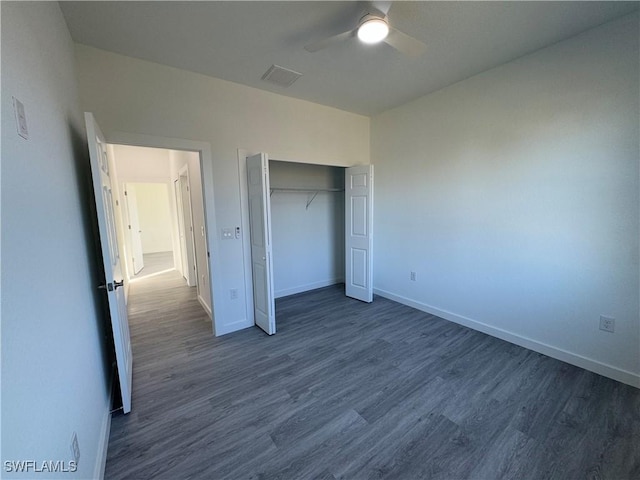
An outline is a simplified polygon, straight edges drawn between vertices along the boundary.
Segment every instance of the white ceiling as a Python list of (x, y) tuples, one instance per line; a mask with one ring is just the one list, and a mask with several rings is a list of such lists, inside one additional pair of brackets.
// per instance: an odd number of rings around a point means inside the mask
[[(390, 24), (428, 44), (426, 53), (418, 58), (403, 55), (386, 44), (366, 46), (354, 39), (315, 53), (309, 53), (303, 47), (310, 43), (355, 27), (360, 17), (367, 12), (368, 2), (244, 2), (135, 2), (112, 1), (108, 2), (59, 2), (74, 41), (82, 44), (203, 74), (365, 115), (372, 115), (394, 107), (638, 9), (640, 2), (517, 2), (394, 2), (389, 12)], [(260, 80), (272, 63), (303, 73), (302, 77), (289, 88), (278, 87)]]

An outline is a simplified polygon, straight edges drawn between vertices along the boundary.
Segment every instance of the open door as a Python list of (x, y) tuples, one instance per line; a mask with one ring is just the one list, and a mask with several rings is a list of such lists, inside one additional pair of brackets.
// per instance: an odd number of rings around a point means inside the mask
[(372, 271), (372, 244), (373, 194), (373, 165), (346, 168), (345, 174), (345, 250), (346, 254), (345, 265), (345, 284), (347, 296), (366, 302), (373, 302)]
[(133, 184), (125, 184), (125, 189), (124, 193), (128, 219), (128, 230), (131, 244), (133, 268), (133, 274), (135, 275), (139, 273), (144, 267), (143, 253), (140, 224), (139, 220), (137, 198), (135, 187)]
[(182, 208), (182, 221), (184, 240), (185, 251), (184, 256), (186, 262), (184, 275), (189, 286), (197, 286), (197, 271), (195, 256), (195, 245), (191, 196), (189, 185), (188, 169), (185, 167), (179, 174), (180, 195), (181, 195), (179, 208)]
[(251, 262), (253, 282), (254, 313), (255, 323), (270, 336), (276, 332), (275, 315), (275, 305), (273, 283), (270, 200), (270, 194), (268, 156), (262, 153), (246, 158), (251, 252)]
[(117, 367), (124, 413), (130, 412), (131, 408), (132, 376), (132, 352), (124, 293), (122, 270), (118, 251), (110, 176), (105, 140), (91, 112), (85, 112), (85, 119), (88, 141), (99, 232), (105, 275), (105, 284), (98, 287), (105, 290), (107, 295), (115, 348)]

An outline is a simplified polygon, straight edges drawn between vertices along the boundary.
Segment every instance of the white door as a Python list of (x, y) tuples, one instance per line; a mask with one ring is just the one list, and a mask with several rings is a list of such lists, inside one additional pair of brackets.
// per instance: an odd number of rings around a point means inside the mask
[(193, 220), (191, 205), (189, 182), (187, 174), (180, 174), (179, 178), (181, 197), (181, 204), (183, 212), (183, 221), (185, 253), (186, 263), (187, 261), (185, 277), (189, 286), (196, 286), (197, 280), (197, 276), (195, 258), (195, 246)]
[(88, 141), (99, 232), (105, 275), (105, 284), (98, 287), (104, 289), (107, 294), (116, 355), (117, 367), (124, 413), (130, 412), (131, 408), (132, 376), (132, 354), (127, 313), (124, 294), (123, 280), (117, 242), (109, 166), (105, 140), (92, 114), (86, 111), (85, 119)]
[(247, 171), (251, 255), (251, 260), (253, 283), (254, 314), (255, 324), (271, 335), (276, 332), (275, 315), (275, 303), (273, 290), (272, 248), (271, 237), (270, 198), (268, 159), (267, 154), (258, 154), (247, 158), (246, 163)]
[(184, 223), (182, 201), (182, 195), (180, 189), (180, 181), (179, 178), (174, 182), (174, 189), (176, 200), (176, 211), (178, 219), (178, 226), (180, 249), (180, 270), (185, 280), (187, 280), (188, 272), (187, 266), (186, 245), (186, 241), (184, 233)]
[(125, 195), (128, 219), (128, 230), (131, 244), (132, 254), (133, 271), (134, 275), (139, 273), (144, 266), (143, 254), (140, 225), (137, 204), (137, 197), (135, 187), (133, 184), (125, 184)]
[(372, 273), (372, 244), (373, 194), (373, 165), (346, 168), (345, 176), (345, 250), (346, 254), (345, 265), (345, 283), (347, 296), (366, 302), (373, 302)]

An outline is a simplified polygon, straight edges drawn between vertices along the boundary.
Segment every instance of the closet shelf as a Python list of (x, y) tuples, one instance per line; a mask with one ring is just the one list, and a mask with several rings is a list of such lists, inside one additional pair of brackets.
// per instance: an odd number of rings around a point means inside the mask
[(312, 193), (313, 195), (309, 200), (308, 198), (306, 205), (307, 210), (311, 204), (316, 197), (320, 192), (343, 192), (345, 188), (307, 188), (285, 187), (273, 187), (269, 190), (271, 195), (275, 192), (293, 192)]

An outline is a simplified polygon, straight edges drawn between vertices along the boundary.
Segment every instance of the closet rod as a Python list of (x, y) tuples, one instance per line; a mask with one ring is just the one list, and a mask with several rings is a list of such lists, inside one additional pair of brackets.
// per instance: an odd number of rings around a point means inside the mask
[(306, 207), (307, 210), (319, 192), (341, 192), (345, 190), (342, 188), (306, 188), (284, 187), (272, 187), (270, 193), (271, 196), (274, 191), (287, 192), (300, 192), (313, 193), (313, 196), (307, 200)]
[(306, 188), (284, 187), (271, 187), (271, 191), (283, 191), (306, 192), (340, 192), (345, 190), (342, 188)]

